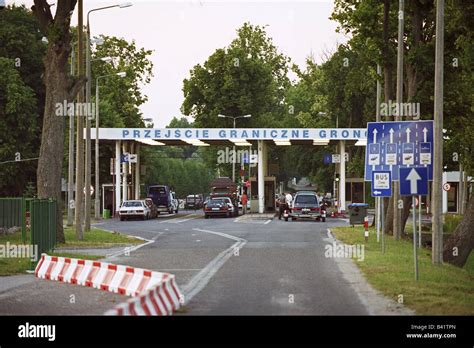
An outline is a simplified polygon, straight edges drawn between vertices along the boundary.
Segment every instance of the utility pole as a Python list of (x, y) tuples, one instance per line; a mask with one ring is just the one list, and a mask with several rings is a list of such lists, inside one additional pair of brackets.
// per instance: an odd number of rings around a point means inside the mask
[(438, 265), (442, 263), (443, 259), (443, 231), (442, 198), (443, 150), (443, 90), (444, 76), (443, 72), (444, 64), (444, 0), (436, 0), (436, 35), (435, 58), (435, 76), (434, 99), (434, 161), (433, 165), (432, 210), (432, 263)]
[[(83, 198), (84, 176), (84, 159), (83, 136), (83, 121), (82, 116), (77, 115), (77, 124), (76, 167), (76, 191), (75, 214), (76, 235), (79, 240), (83, 240)], [(78, 38), (77, 42), (78, 46), (77, 52), (78, 72), (78, 76), (84, 76), (83, 36), (83, 0), (78, 0)], [(80, 89), (77, 101), (83, 102), (84, 96), (83, 89)]]
[[(88, 114), (86, 117), (86, 135), (85, 158), (85, 189), (84, 194), (85, 198), (85, 202), (84, 231), (90, 231), (91, 227), (91, 195), (90, 191), (91, 183), (91, 135), (90, 137), (91, 129), (91, 115)], [(89, 108), (91, 101), (91, 63), (90, 40), (90, 33), (89, 12), (87, 16), (86, 41), (86, 72), (87, 76), (86, 89), (86, 98), (87, 110), (92, 110)]]
[[(381, 68), (380, 64), (377, 64), (377, 70), (376, 93), (376, 122), (381, 122), (380, 111), (381, 88), (380, 77), (381, 79)], [(384, 211), (380, 212), (380, 203), (383, 198), (377, 197), (375, 199), (375, 212), (376, 224), (377, 238), (377, 242), (379, 242), (380, 238), (380, 218)], [(383, 230), (383, 225), (382, 228)]]
[[(398, 37), (397, 60), (397, 73), (396, 96), (396, 100), (399, 110), (401, 109), (401, 104), (403, 100), (403, 57), (404, 49), (403, 45), (404, 33), (404, 0), (399, 0), (398, 25)], [(393, 234), (395, 239), (399, 240), (401, 236), (401, 218), (400, 209), (398, 208), (399, 192), (399, 182), (394, 180), (393, 185), (393, 207), (394, 211), (393, 218)], [(395, 121), (399, 121), (399, 115), (395, 116)]]
[[(74, 200), (74, 137), (74, 120), (74, 115), (72, 112), (69, 116), (69, 139), (68, 162), (68, 185), (67, 208), (67, 226), (72, 226), (74, 221), (74, 208), (71, 204)], [(70, 70), (71, 76), (74, 76), (75, 72), (75, 49), (73, 45), (71, 56), (71, 63)]]

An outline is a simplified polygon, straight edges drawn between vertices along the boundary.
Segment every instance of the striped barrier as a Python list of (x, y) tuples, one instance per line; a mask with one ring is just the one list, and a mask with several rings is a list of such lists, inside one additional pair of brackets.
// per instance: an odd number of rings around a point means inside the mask
[(43, 254), (35, 270), (35, 276), (39, 278), (86, 286), (134, 297), (133, 299), (119, 305), (113, 310), (105, 313), (119, 315), (170, 315), (179, 308), (182, 301), (182, 296), (175, 282), (175, 277), (171, 274), (97, 261), (52, 256)]

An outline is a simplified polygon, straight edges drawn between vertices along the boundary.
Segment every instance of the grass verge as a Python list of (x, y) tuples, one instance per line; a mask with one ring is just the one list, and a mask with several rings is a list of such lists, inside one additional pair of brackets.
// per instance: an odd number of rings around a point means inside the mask
[(364, 274), (369, 283), (375, 288), (396, 302), (402, 294), (404, 305), (414, 310), (420, 315), (474, 315), (474, 253), (471, 254), (464, 268), (459, 268), (449, 264), (444, 264), (440, 266), (434, 266), (431, 262), (431, 250), (422, 248), (418, 253), (419, 281), (414, 281), (413, 245), (411, 240), (396, 241), (390, 236), (385, 236), (385, 242), (386, 250), (384, 255), (381, 251), (381, 244), (377, 243), (375, 229), (369, 229), (369, 241), (364, 243), (364, 229), (360, 227), (340, 227), (330, 229), (337, 239), (346, 244), (352, 245), (357, 244), (364, 245), (365, 256), (364, 261), (355, 262)]
[[(99, 255), (81, 254), (80, 250), (87, 248), (108, 248), (132, 245), (143, 244), (142, 240), (118, 233), (113, 233), (103, 230), (95, 228), (88, 232), (84, 232), (84, 240), (77, 240), (74, 229), (69, 227), (64, 229), (66, 241), (66, 243), (57, 244), (57, 248), (66, 248), (77, 249), (77, 252), (62, 252), (59, 250), (56, 252), (50, 253), (51, 255), (67, 257), (83, 259), (96, 260), (104, 257)], [(8, 258), (0, 254), (0, 276), (4, 276), (24, 273), (31, 268), (31, 262), (29, 258)], [(6, 249), (7, 243), (11, 245), (18, 245), (22, 244), (21, 232), (5, 236), (0, 236), (0, 246), (6, 246), (2, 249)]]

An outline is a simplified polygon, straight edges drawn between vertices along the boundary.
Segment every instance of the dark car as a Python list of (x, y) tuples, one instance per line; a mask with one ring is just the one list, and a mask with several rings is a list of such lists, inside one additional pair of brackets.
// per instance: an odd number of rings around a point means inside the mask
[(194, 195), (189, 195), (186, 197), (185, 204), (185, 209), (200, 209), (203, 207), (204, 201), (203, 197), (201, 194), (198, 194)]
[(317, 196), (315, 192), (309, 191), (301, 191), (296, 193), (291, 210), (290, 216), (293, 221), (299, 218), (306, 218), (318, 220), (322, 219), (320, 204)]
[(152, 199), (153, 203), (156, 205), (158, 213), (164, 212), (173, 213), (174, 208), (173, 205), (172, 197), (170, 189), (167, 185), (150, 185), (147, 189), (147, 197)]
[(227, 197), (220, 198), (211, 198), (207, 203), (204, 208), (205, 219), (211, 216), (225, 216), (230, 217), (235, 214), (236, 208), (232, 203), (231, 199)]

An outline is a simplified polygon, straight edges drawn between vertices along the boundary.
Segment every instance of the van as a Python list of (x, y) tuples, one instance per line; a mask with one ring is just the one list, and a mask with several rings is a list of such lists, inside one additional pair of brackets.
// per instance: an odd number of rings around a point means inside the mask
[(165, 212), (169, 213), (169, 214), (173, 213), (176, 209), (173, 205), (173, 201), (171, 193), (169, 186), (165, 185), (150, 185), (147, 189), (147, 197), (152, 199), (157, 208), (158, 213)]

